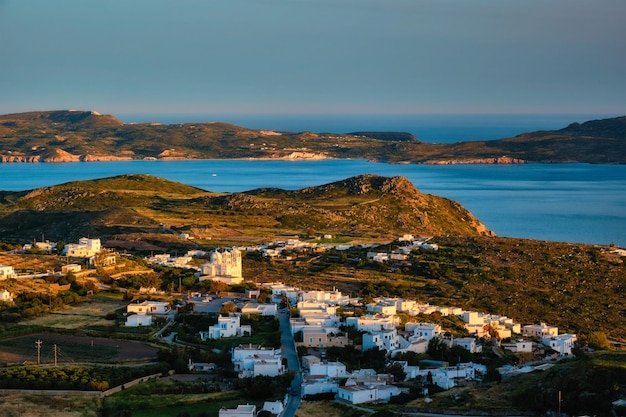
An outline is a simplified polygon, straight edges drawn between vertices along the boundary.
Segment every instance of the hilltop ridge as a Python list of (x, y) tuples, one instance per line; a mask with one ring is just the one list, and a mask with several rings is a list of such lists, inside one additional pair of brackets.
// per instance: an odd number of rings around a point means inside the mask
[(112, 238), (116, 235), (135, 233), (143, 234), (150, 240), (161, 234), (173, 234), (172, 230), (185, 230), (202, 240), (210, 230), (211, 238), (262, 240), (273, 235), (309, 234), (311, 230), (336, 235), (343, 235), (361, 238), (388, 239), (401, 233), (413, 233), (417, 235), (449, 234), (462, 235), (493, 235), (490, 231), (468, 211), (459, 204), (449, 199), (421, 193), (404, 177), (383, 177), (375, 175), (362, 175), (333, 183), (299, 190), (258, 189), (240, 193), (215, 193), (156, 177), (145, 175), (125, 175), (95, 180), (79, 181), (27, 191), (0, 193), (0, 232), (6, 238), (27, 239), (44, 233), (52, 239), (76, 239), (84, 235), (96, 235)]

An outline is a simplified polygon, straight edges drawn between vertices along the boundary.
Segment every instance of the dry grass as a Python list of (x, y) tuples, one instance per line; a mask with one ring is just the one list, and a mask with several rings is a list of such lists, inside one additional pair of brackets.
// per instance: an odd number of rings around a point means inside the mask
[(19, 271), (33, 271), (36, 273), (41, 273), (50, 270), (60, 270), (61, 266), (65, 264), (65, 258), (52, 255), (40, 255), (16, 254), (0, 253), (0, 265), (8, 265), (13, 266), (14, 270)]
[(40, 317), (22, 321), (21, 324), (26, 325), (32, 325), (52, 328), (75, 329), (90, 326), (111, 326), (115, 323), (105, 319), (105, 315), (109, 312), (126, 306), (128, 302), (109, 299), (98, 299), (100, 300), (88, 301), (61, 311), (57, 311)]
[(99, 413), (101, 399), (79, 396), (53, 396), (55, 397), (32, 395), (12, 394), (0, 396), (0, 408), (2, 416), (7, 417), (38, 417), (42, 416), (53, 417), (97, 417)]
[(361, 416), (369, 416), (372, 414), (365, 411), (362, 411), (359, 415), (359, 410), (340, 405), (329, 401), (302, 401), (301, 404), (296, 413), (296, 417), (318, 417), (322, 416), (327, 417), (344, 417), (348, 415), (352, 417)]

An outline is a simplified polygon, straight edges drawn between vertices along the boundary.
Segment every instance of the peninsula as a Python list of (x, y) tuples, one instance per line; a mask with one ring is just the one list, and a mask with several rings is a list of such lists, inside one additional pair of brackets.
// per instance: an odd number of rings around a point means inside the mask
[(481, 164), (564, 163), (576, 162), (606, 164), (626, 164), (626, 116), (571, 124), (559, 130), (524, 133), (512, 138), (484, 141), (472, 141), (449, 144), (435, 144), (423, 142), (406, 132), (372, 132), (334, 133), (290, 132), (250, 129), (221, 122), (173, 124), (168, 125), (157, 123), (126, 124), (110, 115), (103, 115), (93, 111), (62, 110), (19, 113), (0, 116), (0, 162), (78, 162), (144, 159), (231, 159), (235, 158), (264, 159), (320, 159), (327, 158), (348, 159), (366, 159), (379, 162), (419, 164)]

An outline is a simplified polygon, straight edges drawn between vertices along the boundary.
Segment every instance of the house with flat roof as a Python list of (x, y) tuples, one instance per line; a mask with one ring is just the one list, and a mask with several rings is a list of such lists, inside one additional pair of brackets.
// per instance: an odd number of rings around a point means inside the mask
[(256, 417), (256, 406), (247, 404), (245, 405), (238, 405), (236, 409), (229, 409), (224, 407), (219, 410), (218, 417)]
[(163, 314), (167, 314), (170, 310), (169, 303), (165, 302), (153, 301), (149, 301), (147, 300), (140, 303), (132, 303), (127, 306), (127, 313), (148, 314), (157, 314), (155, 315)]

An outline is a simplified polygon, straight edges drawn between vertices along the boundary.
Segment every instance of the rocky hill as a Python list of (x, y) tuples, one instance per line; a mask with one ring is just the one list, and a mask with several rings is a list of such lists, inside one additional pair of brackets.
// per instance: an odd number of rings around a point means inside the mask
[(44, 233), (50, 239), (73, 240), (85, 235), (125, 240), (129, 234), (154, 239), (156, 235), (178, 235), (184, 230), (199, 240), (208, 239), (262, 241), (277, 235), (306, 235), (312, 233), (325, 233), (359, 238), (390, 239), (402, 233), (421, 235), (445, 234), (466, 235), (490, 234), (487, 228), (458, 203), (444, 198), (421, 193), (404, 177), (389, 178), (371, 175), (365, 175), (330, 184), (293, 191), (277, 189), (259, 189), (241, 193), (223, 194), (206, 191), (148, 175), (125, 175), (105, 179), (75, 182), (23, 192), (0, 192), (0, 233), (5, 238), (29, 240)]
[(626, 117), (592, 121), (581, 124), (573, 124), (560, 130), (524, 133), (513, 138), (491, 141), (476, 141), (453, 144), (431, 144), (419, 141), (412, 134), (400, 132), (375, 132), (363, 131), (346, 134), (302, 132), (283, 132), (249, 129), (225, 123), (192, 123), (165, 125), (157, 123), (124, 124), (112, 116), (90, 111), (62, 110), (56, 111), (21, 113), (0, 116), (0, 162), (65, 162), (134, 159), (209, 159), (256, 158), (289, 159), (355, 158), (387, 162), (440, 164), (469, 163), (503, 164), (533, 162), (551, 162), (626, 163)]

